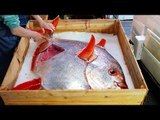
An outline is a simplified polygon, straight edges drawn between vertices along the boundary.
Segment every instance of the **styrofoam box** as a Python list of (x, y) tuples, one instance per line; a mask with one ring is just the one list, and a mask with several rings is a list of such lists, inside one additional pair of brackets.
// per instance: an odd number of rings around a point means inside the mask
[(134, 54), (136, 58), (136, 60), (140, 60), (141, 58), (142, 48), (145, 38), (145, 36), (135, 36), (134, 41)]
[(132, 23), (132, 31), (134, 31), (136, 35), (144, 35), (146, 30), (146, 29), (145, 25), (141, 22), (135, 19), (134, 19)]
[(149, 51), (144, 45), (142, 49), (141, 60), (146, 67), (157, 81), (160, 85), (160, 63), (151, 53), (150, 51), (149, 53)]
[(132, 23), (131, 35), (130, 36), (131, 40), (133, 43), (134, 44), (133, 47), (134, 54), (136, 58), (136, 60), (140, 60), (141, 56), (142, 49), (142, 45), (144, 41), (144, 36), (147, 28), (146, 27), (142, 22), (135, 19), (134, 19)]
[(160, 60), (160, 38), (153, 32), (149, 29), (147, 29), (146, 37), (144, 43), (145, 46), (152, 54), (159, 62)]

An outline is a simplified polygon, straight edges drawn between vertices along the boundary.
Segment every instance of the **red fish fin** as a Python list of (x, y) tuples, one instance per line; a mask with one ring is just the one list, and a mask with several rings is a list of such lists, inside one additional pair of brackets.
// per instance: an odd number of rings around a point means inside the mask
[[(53, 26), (56, 28), (57, 25), (60, 19), (59, 14), (52, 22)], [(44, 33), (42, 29), (37, 29), (25, 28), (27, 29), (38, 32), (39, 33), (43, 35)], [(51, 30), (47, 29), (43, 29), (45, 30), (45, 33), (51, 33)]]
[[(60, 19), (58, 14), (58, 16), (52, 21), (53, 27), (54, 25), (55, 29)], [(45, 33), (54, 33), (50, 31), (52, 30), (46, 29), (45, 28)]]
[(60, 19), (59, 14), (52, 22), (53, 26), (56, 28), (57, 25)]
[(23, 83), (16, 86), (17, 87), (12, 88), (12, 90), (40, 90), (42, 88), (41, 83), (42, 82), (41, 78), (36, 78), (38, 79), (34, 79)]
[(92, 35), (89, 43), (88, 44), (78, 55), (79, 58), (84, 60), (87, 61), (88, 60), (89, 62), (89, 60), (94, 54), (95, 41), (95, 37)]
[(101, 47), (104, 47), (106, 43), (106, 40), (105, 39), (101, 39), (99, 43), (97, 45)]
[(39, 53), (42, 47), (48, 43), (48, 41), (45, 41), (41, 43), (36, 49), (33, 55), (32, 60), (31, 67), (31, 71), (34, 72), (34, 69), (36, 64), (36, 60)]

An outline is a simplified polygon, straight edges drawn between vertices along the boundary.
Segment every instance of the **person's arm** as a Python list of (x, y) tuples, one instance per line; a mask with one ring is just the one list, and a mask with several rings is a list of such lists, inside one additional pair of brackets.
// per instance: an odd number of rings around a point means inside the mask
[(37, 20), (40, 26), (44, 33), (44, 28), (49, 29), (52, 33), (55, 29), (55, 28), (51, 23), (47, 22), (46, 22), (38, 15), (32, 15), (33, 18)]
[(42, 35), (34, 31), (31, 31), (24, 28), (20, 26), (20, 23), (18, 15), (4, 15), (2, 16), (3, 22), (6, 26), (8, 26), (11, 31), (12, 34), (20, 37), (30, 37), (34, 39), (34, 41), (38, 42), (44, 40), (45, 37)]
[(29, 37), (33, 38), (35, 42), (39, 42), (45, 40), (46, 38), (46, 37), (42, 35), (37, 32), (29, 30), (26, 29), (20, 26), (17, 27), (13, 29), (11, 29), (12, 34), (17, 36), (24, 37)]

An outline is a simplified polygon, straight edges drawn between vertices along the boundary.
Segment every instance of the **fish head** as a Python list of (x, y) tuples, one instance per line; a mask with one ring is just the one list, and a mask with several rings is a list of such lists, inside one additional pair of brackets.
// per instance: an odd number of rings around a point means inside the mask
[(126, 82), (124, 74), (121, 67), (120, 68), (119, 64), (117, 64), (116, 67), (112, 67), (108, 68), (108, 76), (110, 76), (113, 81), (114, 85), (114, 86), (118, 87), (122, 89), (124, 89), (128, 88)]
[(97, 44), (95, 46), (95, 38), (92, 34), (90, 42), (88, 44), (78, 55), (79, 58), (87, 62), (88, 63), (85, 71), (86, 73), (86, 78), (91, 88), (96, 89), (124, 89), (128, 88), (126, 83), (125, 80), (124, 74), (120, 65), (116, 59), (105, 49), (104, 48), (106, 41), (105, 39), (101, 39), (101, 41)]

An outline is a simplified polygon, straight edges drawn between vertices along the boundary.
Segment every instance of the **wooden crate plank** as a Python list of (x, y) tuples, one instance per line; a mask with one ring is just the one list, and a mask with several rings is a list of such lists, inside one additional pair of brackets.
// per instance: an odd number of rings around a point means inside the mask
[(135, 58), (130, 46), (127, 38), (125, 34), (124, 35), (124, 30), (121, 23), (119, 21), (118, 27), (117, 25), (118, 32), (118, 36), (119, 42), (121, 46), (122, 51), (124, 56), (125, 61), (127, 65), (131, 76), (133, 80), (132, 80), (135, 87), (136, 88), (146, 88), (146, 84), (142, 74), (138, 65)]
[(13, 87), (15, 83), (17, 78), (22, 65), (26, 54), (29, 46), (29, 39), (25, 38), (22, 37), (20, 41), (16, 51), (15, 52), (9, 67), (7, 72), (5, 76), (0, 89), (9, 89), (13, 88)]
[[(128, 104), (142, 104), (144, 98), (145, 90), (141, 89), (142, 90), (138, 89), (136, 90), (132, 90), (128, 91), (128, 90), (117, 91), (113, 90), (103, 91), (57, 91), (53, 90), (47, 91), (43, 90), (39, 91), (14, 91), (6, 93), (4, 91), (2, 94), (3, 98), (7, 100), (10, 104), (22, 104), (20, 103), (27, 104), (38, 104), (57, 104), (55, 105), (62, 104), (78, 104), (76, 105), (85, 104), (93, 104), (91, 105), (98, 104), (96, 105), (101, 104), (99, 105), (106, 104), (115, 104), (119, 105)], [(134, 100), (133, 98), (134, 95)]]

